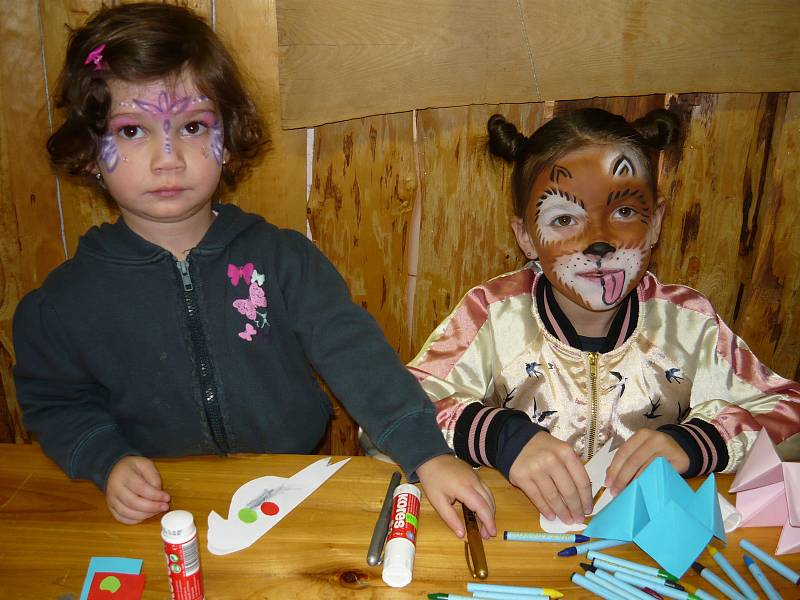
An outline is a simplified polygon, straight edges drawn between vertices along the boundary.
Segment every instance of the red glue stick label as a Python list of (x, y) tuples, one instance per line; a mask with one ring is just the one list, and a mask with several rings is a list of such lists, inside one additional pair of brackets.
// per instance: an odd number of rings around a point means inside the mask
[(165, 542), (165, 553), (171, 593), (173, 600), (202, 600), (204, 596), (196, 536), (187, 542), (176, 544)]
[(405, 492), (397, 495), (394, 499), (391, 521), (391, 528), (388, 536), (387, 541), (397, 538), (403, 538), (408, 540), (415, 544), (417, 535), (418, 521), (420, 510), (420, 500), (412, 493)]

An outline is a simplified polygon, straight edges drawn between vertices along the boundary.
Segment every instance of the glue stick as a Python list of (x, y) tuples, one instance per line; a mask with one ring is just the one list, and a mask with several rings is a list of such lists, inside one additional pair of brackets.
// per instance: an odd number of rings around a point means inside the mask
[(192, 514), (184, 510), (175, 510), (167, 513), (161, 519), (163, 541), (170, 587), (171, 596), (173, 600), (204, 600), (202, 579), (196, 529)]
[(420, 490), (412, 484), (401, 484), (394, 490), (390, 527), (384, 551), (384, 557), (382, 577), (384, 582), (391, 587), (403, 587), (411, 583), (420, 511)]

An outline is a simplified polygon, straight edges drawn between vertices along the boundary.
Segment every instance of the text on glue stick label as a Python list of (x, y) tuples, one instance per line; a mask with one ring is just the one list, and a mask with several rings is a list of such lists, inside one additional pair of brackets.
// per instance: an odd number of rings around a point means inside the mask
[(188, 542), (180, 544), (165, 543), (165, 552), (171, 593), (174, 600), (200, 600), (204, 597), (197, 544), (197, 537)]
[(387, 540), (398, 538), (403, 538), (415, 543), (417, 535), (418, 520), (420, 509), (420, 502), (418, 498), (410, 493), (400, 493), (395, 497), (393, 507), (391, 527)]

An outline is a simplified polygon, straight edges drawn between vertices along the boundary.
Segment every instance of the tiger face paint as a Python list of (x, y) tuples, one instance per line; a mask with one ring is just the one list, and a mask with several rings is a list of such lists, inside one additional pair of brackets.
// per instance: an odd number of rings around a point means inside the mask
[(522, 249), (538, 255), (543, 271), (556, 290), (575, 304), (592, 311), (606, 311), (619, 305), (622, 299), (635, 288), (644, 274), (650, 258), (652, 245), (657, 241), (663, 215), (663, 203), (655, 199), (645, 176), (645, 167), (637, 155), (623, 145), (589, 145), (569, 153), (540, 173), (533, 184), (524, 222), (520, 221), (513, 226)]

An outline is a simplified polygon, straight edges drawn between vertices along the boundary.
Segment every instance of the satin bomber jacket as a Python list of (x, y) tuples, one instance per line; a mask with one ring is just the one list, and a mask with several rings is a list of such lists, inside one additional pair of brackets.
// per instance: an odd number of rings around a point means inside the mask
[(648, 272), (631, 295), (631, 302), (619, 311), (610, 351), (602, 353), (582, 351), (571, 345), (554, 317), (541, 288), (548, 283), (535, 262), (524, 268), (495, 278), (470, 290), (446, 319), (435, 329), (409, 367), (437, 408), (437, 421), (448, 443), (458, 455), (472, 463), (493, 466), (488, 447), (498, 444), (491, 420), (502, 421), (501, 415), (521, 411), (535, 424), (568, 443), (585, 459), (612, 437), (616, 446), (641, 428), (682, 430), (685, 438), (698, 444), (701, 464), (695, 474), (714, 471), (735, 471), (763, 426), (782, 452), (796, 457), (800, 443), (800, 385), (767, 369), (716, 313), (709, 300), (690, 287), (662, 284)]

